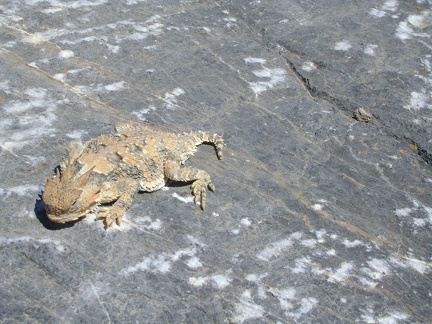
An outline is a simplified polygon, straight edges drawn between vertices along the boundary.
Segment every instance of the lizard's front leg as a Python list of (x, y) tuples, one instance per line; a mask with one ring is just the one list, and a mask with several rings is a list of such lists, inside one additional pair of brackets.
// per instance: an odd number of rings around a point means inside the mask
[(125, 212), (131, 204), (134, 197), (138, 191), (139, 187), (138, 182), (131, 179), (121, 179), (106, 187), (102, 189), (98, 202), (100, 204), (104, 204), (109, 203), (115, 201), (111, 206), (107, 206), (101, 207), (95, 220), (104, 219), (105, 228), (110, 227), (115, 220), (117, 225), (120, 225)]
[(191, 186), (192, 192), (194, 196), (194, 200), (195, 204), (200, 203), (203, 210), (205, 209), (206, 203), (206, 193), (207, 187), (214, 192), (215, 188), (208, 173), (202, 170), (195, 168), (189, 167), (185, 167), (181, 168), (178, 162), (175, 162), (171, 160), (165, 161), (165, 174), (166, 178), (177, 181), (193, 181)]

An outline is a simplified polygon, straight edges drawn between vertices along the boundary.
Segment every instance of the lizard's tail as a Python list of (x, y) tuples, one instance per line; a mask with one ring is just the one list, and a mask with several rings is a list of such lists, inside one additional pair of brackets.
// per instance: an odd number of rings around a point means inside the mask
[(196, 131), (198, 132), (192, 132), (191, 135), (193, 135), (196, 145), (198, 145), (204, 143), (210, 143), (214, 145), (216, 150), (217, 157), (221, 160), (223, 157), (222, 150), (224, 145), (224, 141), (222, 137), (216, 134), (211, 134), (206, 132), (200, 131)]

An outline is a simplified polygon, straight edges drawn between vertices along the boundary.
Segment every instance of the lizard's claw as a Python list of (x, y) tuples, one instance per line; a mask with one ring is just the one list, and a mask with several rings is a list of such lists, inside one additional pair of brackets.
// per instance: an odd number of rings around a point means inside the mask
[(98, 215), (97, 215), (95, 220), (98, 220), (103, 219), (104, 224), (105, 228), (109, 228), (115, 220), (116, 222), (120, 227), (124, 212), (120, 207), (116, 206), (112, 206), (110, 207), (104, 207), (99, 210)]
[(200, 203), (202, 209), (204, 210), (206, 206), (206, 193), (207, 187), (213, 192), (215, 191), (215, 187), (214, 184), (208, 181), (202, 180), (196, 180), (196, 181), (192, 183), (191, 187), (192, 191), (192, 193), (194, 196), (194, 203), (196, 204)]

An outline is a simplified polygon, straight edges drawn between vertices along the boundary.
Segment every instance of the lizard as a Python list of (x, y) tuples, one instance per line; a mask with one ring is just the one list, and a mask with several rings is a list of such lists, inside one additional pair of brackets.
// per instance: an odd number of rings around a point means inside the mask
[(200, 169), (182, 166), (188, 158), (196, 152), (197, 146), (203, 143), (213, 144), (218, 158), (223, 159), (222, 150), (225, 142), (221, 136), (201, 131), (196, 131), (177, 133), (166, 130), (158, 129), (151, 125), (144, 123), (133, 122), (116, 124), (114, 131), (108, 134), (103, 134), (84, 143), (73, 141), (68, 144), (63, 158), (52, 177), (47, 179), (42, 196), (48, 218), (53, 222), (60, 223), (75, 221), (92, 212), (97, 212), (96, 220), (102, 219), (106, 228), (110, 227), (114, 221), (120, 226), (125, 212), (132, 203), (134, 196), (141, 191), (151, 192), (162, 188), (168, 180), (187, 182), (192, 181), (191, 188), (195, 204), (199, 204), (204, 211), (206, 204), (206, 192), (207, 188), (214, 192), (215, 188), (208, 173)]

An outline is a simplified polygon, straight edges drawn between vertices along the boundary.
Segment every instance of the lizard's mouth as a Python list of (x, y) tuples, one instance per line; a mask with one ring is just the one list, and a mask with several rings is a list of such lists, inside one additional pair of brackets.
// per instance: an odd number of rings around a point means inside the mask
[(75, 221), (85, 216), (87, 214), (85, 213), (69, 214), (59, 215), (50, 212), (49, 208), (46, 208), (46, 212), (49, 219), (54, 222), (57, 223), (61, 223), (63, 224), (69, 222)]
[(60, 223), (62, 224), (70, 222), (76, 221), (85, 217), (89, 214), (97, 214), (100, 208), (100, 206), (95, 203), (94, 203), (87, 209), (83, 211), (70, 212), (62, 214), (58, 213), (57, 213), (48, 206), (46, 204), (46, 213), (48, 218), (52, 221), (56, 223)]

